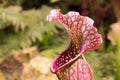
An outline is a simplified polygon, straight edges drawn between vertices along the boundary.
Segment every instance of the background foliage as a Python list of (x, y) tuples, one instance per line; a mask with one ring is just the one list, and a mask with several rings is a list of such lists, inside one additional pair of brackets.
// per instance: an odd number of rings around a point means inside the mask
[[(48, 58), (53, 58), (67, 47), (69, 43), (69, 40), (65, 30), (64, 29), (60, 24), (54, 22), (50, 23), (46, 21), (46, 16), (52, 8), (60, 8), (63, 13), (67, 13), (67, 12), (72, 10), (77, 11), (82, 15), (91, 17), (94, 21), (95, 22), (94, 24), (95, 26), (98, 30), (100, 34), (102, 34), (103, 39), (103, 43), (97, 50), (93, 51), (89, 51), (86, 56), (88, 60), (87, 60), (90, 64), (93, 70), (94, 78), (96, 80), (116, 80), (117, 78), (116, 73), (117, 75), (117, 70), (120, 67), (116, 68), (117, 63), (115, 55), (119, 52), (119, 48), (116, 44), (119, 43), (120, 39), (114, 40), (115, 39), (112, 35), (112, 43), (111, 43), (111, 39), (108, 38), (108, 34), (111, 30), (110, 25), (118, 21), (119, 21), (119, 12), (117, 15), (116, 11), (119, 11), (119, 5), (115, 4), (120, 2), (119, 0), (111, 1), (113, 0), (61, 0), (63, 1), (57, 0), (13, 0), (15, 1), (7, 0), (1, 0), (0, 3), (0, 58), (1, 62), (6, 56), (10, 54), (14, 51), (18, 51), (18, 52), (22, 49), (31, 48), (29, 47), (35, 46), (37, 47), (39, 54)], [(118, 35), (118, 33), (116, 34), (113, 31), (111, 34)], [(113, 41), (117, 41), (115, 45), (111, 44), (114, 43)]]

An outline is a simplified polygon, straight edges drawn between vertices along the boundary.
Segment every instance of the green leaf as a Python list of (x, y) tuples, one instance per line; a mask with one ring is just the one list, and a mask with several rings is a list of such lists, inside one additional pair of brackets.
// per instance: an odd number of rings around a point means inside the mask
[(50, 7), (44, 6), (41, 8), (37, 10), (35, 9), (23, 11), (25, 10), (23, 10), (19, 7), (12, 6), (12, 9), (11, 7), (5, 8), (0, 8), (0, 56), (3, 56), (7, 54), (7, 53), (17, 49), (29, 47), (35, 44), (36, 42), (39, 46), (40, 44), (40, 43), (44, 42), (45, 39), (47, 43), (48, 41), (49, 43), (49, 41), (54, 34), (58, 34), (58, 29), (57, 31), (56, 27), (61, 28), (59, 24), (55, 23), (48, 23), (46, 20), (46, 16), (49, 12), (51, 9)]

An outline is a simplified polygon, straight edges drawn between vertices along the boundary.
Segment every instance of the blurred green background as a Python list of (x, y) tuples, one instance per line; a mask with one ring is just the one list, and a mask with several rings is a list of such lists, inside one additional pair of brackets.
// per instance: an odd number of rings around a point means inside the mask
[[(88, 51), (85, 56), (91, 67), (93, 72), (94, 80), (120, 80), (120, 28), (120, 1), (118, 0), (0, 0), (0, 62), (1, 62), (0, 66), (0, 70), (3, 71), (3, 75), (7, 75), (4, 73), (8, 73), (10, 69), (14, 72), (15, 68), (9, 67), (10, 66), (5, 64), (9, 64), (9, 60), (13, 60), (7, 56), (11, 55), (15, 55), (18, 53), (22, 54), (27, 53), (35, 53), (37, 52), (32, 52), (33, 47), (37, 48), (36, 50), (39, 55), (48, 59), (52, 59), (59, 53), (65, 49), (69, 44), (69, 39), (67, 34), (63, 26), (58, 23), (52, 22), (47, 22), (46, 19), (47, 14), (53, 9), (56, 8), (60, 8), (63, 13), (67, 13), (69, 11), (76, 11), (80, 13), (82, 15), (91, 17), (94, 21), (94, 25), (98, 30), (98, 32), (102, 35), (103, 41), (102, 45), (96, 50), (94, 51)], [(9, 79), (11, 80), (22, 80), (20, 79)], [(44, 80), (53, 80), (51, 79), (41, 79)], [(7, 57), (9, 59), (6, 61)], [(7, 79), (3, 79), (4, 80), (9, 80)], [(21, 79), (24, 80), (28, 80), (26, 79)], [(10, 64), (14, 64), (14, 61), (13, 63)], [(2, 80), (2, 79), (1, 77), (0, 80)], [(12, 66), (15, 67), (15, 65)], [(8, 72), (5, 71), (7, 70)], [(31, 80), (33, 79), (28, 79)]]

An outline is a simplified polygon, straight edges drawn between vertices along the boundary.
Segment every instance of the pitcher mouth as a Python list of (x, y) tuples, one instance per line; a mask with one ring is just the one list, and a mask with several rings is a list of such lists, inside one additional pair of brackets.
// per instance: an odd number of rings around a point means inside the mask
[(60, 12), (60, 9), (54, 9), (48, 14), (47, 19), (49, 21), (54, 21), (58, 22), (62, 24), (66, 30), (69, 36), (70, 40), (70, 44), (67, 49), (66, 49), (56, 57), (53, 61), (51, 65), (51, 71), (54, 73), (60, 69), (64, 67), (78, 58), (82, 54), (86, 51), (89, 50), (93, 50), (97, 48), (98, 48), (98, 46), (102, 43), (102, 39), (100, 34), (98, 34), (97, 30), (93, 25), (94, 21), (90, 18), (85, 16), (81, 16), (78, 12), (72, 11), (71, 11), (66, 14), (65, 15)]

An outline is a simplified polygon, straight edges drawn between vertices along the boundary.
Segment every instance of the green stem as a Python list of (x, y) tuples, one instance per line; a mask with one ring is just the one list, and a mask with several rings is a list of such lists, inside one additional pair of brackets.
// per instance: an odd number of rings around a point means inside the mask
[[(116, 59), (117, 71), (117, 80), (120, 80), (120, 38), (115, 40), (118, 40), (116, 41), (117, 45), (116, 55)], [(117, 21), (119, 21), (120, 19), (120, 3), (119, 5), (120, 1), (120, 0), (111, 0), (111, 1), (114, 11), (116, 15)]]
[(118, 79), (116, 80), (120, 80), (120, 39), (119, 41), (118, 39), (117, 44), (116, 57), (117, 70), (117, 77)]

